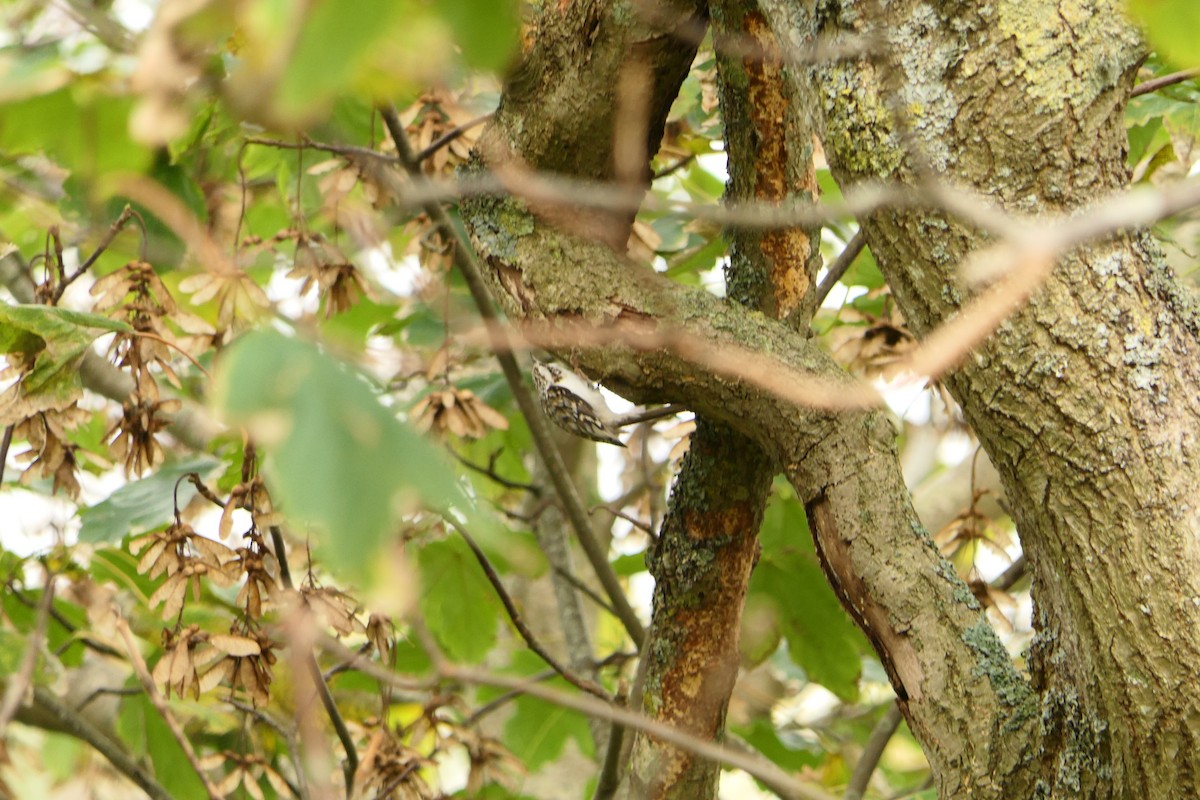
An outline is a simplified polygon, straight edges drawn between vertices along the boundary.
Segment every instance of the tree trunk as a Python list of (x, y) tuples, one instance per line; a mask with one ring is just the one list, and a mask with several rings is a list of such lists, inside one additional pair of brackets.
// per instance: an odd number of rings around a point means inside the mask
[[(1043, 726), (1036, 748), (1037, 797), (1196, 797), (1200, 744), (1200, 551), (1197, 546), (1195, 452), (1200, 408), (1195, 390), (1199, 360), (1195, 313), (1145, 232), (1133, 232), (1078, 248), (1061, 259), (1039, 293), (945, 380), (1001, 475), (1033, 574), (1038, 634), (1029, 662)], [(808, 76), (821, 90), (823, 136), (833, 169), (843, 187), (881, 178), (918, 187), (929, 173), (984, 194), (1011, 211), (1032, 214), (1070, 212), (1127, 187), (1123, 106), (1143, 53), (1117, 2), (952, 4), (890, 3), (845, 3), (837, 20), (820, 15), (774, 18), (794, 31), (819, 32), (832, 45), (861, 34), (881, 37), (882, 51), (869, 61), (818, 66)], [(969, 294), (955, 270), (968, 254), (990, 244), (977, 230), (947, 214), (888, 209), (864, 219), (868, 241), (911, 326), (922, 335), (952, 317)]]
[[(914, 513), (896, 461), (893, 429), (880, 413), (865, 411), (830, 412), (796, 405), (731, 372), (715, 354), (738, 353), (807, 384), (852, 388), (836, 365), (794, 328), (650, 274), (612, 251), (624, 241), (615, 210), (600, 227), (583, 212), (481, 197), (462, 206), (475, 243), (491, 265), (495, 292), (510, 316), (634, 400), (681, 402), (755, 442), (785, 473), (808, 508), (810, 526), (830, 582), (881, 655), (910, 726), (925, 748), (941, 797), (1159, 797), (1196, 795), (1200, 636), (1192, 454), (1196, 439), (1196, 320), (1145, 235), (1135, 233), (1081, 248), (1063, 259), (1038, 295), (946, 380), (999, 470), (1034, 573), (1039, 634), (1026, 679), (1015, 669), (968, 590), (938, 554)], [(843, 2), (835, 19), (816, 8), (763, 2), (764, 15), (780, 40), (799, 46), (816, 40), (853, 53), (872, 34), (887, 44), (868, 58), (789, 69), (799, 82), (790, 103), (816, 90), (815, 117), (835, 173), (845, 185), (882, 178), (918, 188), (940, 172), (1016, 211), (1060, 213), (1125, 186), (1121, 107), (1140, 53), (1115, 4), (920, 4)], [(482, 162), (618, 180), (613, 132), (621, 70), (634, 56), (649, 83), (644, 141), (654, 143), (696, 35), (696, 10), (647, 22), (620, 3), (556, 5), (479, 147)], [(863, 221), (867, 237), (914, 331), (925, 334), (955, 313), (970, 293), (955, 271), (962, 258), (989, 242), (962, 219), (909, 207), (875, 211)], [(556, 86), (548, 100), (535, 89)]]

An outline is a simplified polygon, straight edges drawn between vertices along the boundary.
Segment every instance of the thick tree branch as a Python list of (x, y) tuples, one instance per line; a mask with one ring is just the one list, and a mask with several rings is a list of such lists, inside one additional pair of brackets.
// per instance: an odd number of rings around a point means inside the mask
[(33, 702), (18, 715), (18, 721), (69, 734), (90, 746), (107, 759), (115, 769), (129, 778), (153, 800), (172, 800), (171, 794), (118, 743), (44, 687), (35, 686), (33, 692)]
[[(581, 366), (636, 402), (682, 402), (701, 416), (727, 425), (754, 440), (786, 473), (814, 516), (814, 530), (847, 602), (870, 603), (862, 616), (892, 673), (908, 719), (938, 765), (961, 762), (972, 742), (987, 742), (979, 732), (1028, 726), (1030, 714), (1020, 680), (969, 591), (937, 553), (913, 511), (896, 459), (893, 429), (882, 414), (858, 412), (838, 418), (782, 401), (776, 396), (705, 367), (706, 352), (753, 352), (784, 369), (799, 369), (831, 387), (854, 385), (825, 353), (786, 326), (749, 313), (700, 291), (682, 287), (625, 261), (603, 245), (572, 234), (596, 232), (576, 223), (570, 209), (527, 206), (513, 199), (476, 198), (460, 206), (487, 266), (494, 293), (512, 318), (526, 322), (530, 337), (554, 330), (560, 349), (569, 349), (572, 334), (613, 334), (612, 338), (574, 351)], [(496, 118), (481, 136), (478, 152), (483, 166), (523, 163), (527, 168), (606, 177), (605, 154), (589, 150), (587, 163), (563, 163), (585, 156), (560, 146), (607, 112), (597, 107), (611, 102), (612, 61), (621, 62), (624, 54), (582, 50), (577, 46), (558, 53), (578, 53), (567, 64), (539, 65), (571, 80), (555, 80), (557, 105), (519, 83), (509, 86)], [(686, 345), (667, 353), (658, 347), (667, 338)]]
[[(1016, 770), (933, 764), (942, 797), (979, 787), (978, 777), (1004, 776), (988, 796), (1027, 796), (1035, 787), (1050, 796), (1116, 797), (1190, 795), (1200, 790), (1200, 695), (1182, 692), (1164, 704), (1161, 687), (1200, 683), (1200, 607), (1181, 599), (1200, 596), (1200, 542), (1196, 539), (1194, 503), (1200, 481), (1190, 443), (1200, 439), (1200, 343), (1196, 311), (1146, 233), (1132, 230), (1157, 211), (1195, 200), (1195, 183), (1123, 194), (1128, 185), (1123, 107), (1143, 54), (1141, 42), (1115, 0), (1103, 0), (1069, 15), (1053, 0), (1039, 0), (1016, 7), (936, 7), (862, 0), (842, 3), (837, 17), (824, 18), (821, 10), (770, 0), (773, 23), (798, 41), (876, 35), (892, 56), (796, 73), (822, 93), (823, 139), (834, 174), (845, 191), (882, 180), (929, 192), (921, 166), (931, 164), (958, 188), (989, 194), (999, 209), (1070, 219), (1040, 238), (1053, 248), (1042, 277), (1004, 310), (1005, 321), (944, 379), (1001, 476), (1032, 575), (1039, 637), (1027, 663), (1040, 695), (1032, 699), (1038, 725), (1031, 742), (1041, 757)], [(925, 337), (980, 301), (959, 267), (996, 243), (972, 216), (947, 207), (943, 213), (875, 212), (861, 218), (863, 232), (910, 327)], [(994, 731), (994, 752), (1031, 746)], [(902, 119), (896, 108), (913, 108), (918, 95), (921, 119)], [(1012, 23), (1024, 28), (1017, 38), (997, 34)], [(1039, 241), (1016, 229), (1008, 232), (1024, 244)]]
[[(631, 639), (640, 647), (645, 639), (644, 630), (608, 560), (607, 554), (593, 535), (585, 508), (570, 478), (560, 454), (550, 435), (548, 424), (531, 394), (510, 347), (501, 347), (496, 349), (496, 356), (520, 410), (526, 419), (539, 454), (546, 463), (549, 475), (579, 541), (596, 575)], [(471, 246), (441, 206), (432, 202), (425, 205), (425, 211), (449, 239), (455, 240), (454, 259), (463, 275), (482, 318), (502, 342), (508, 337), (497, 324), (498, 319)], [(424, 178), (402, 125), (393, 109), (384, 109), (381, 113), (411, 180), (415, 183), (423, 182)]]
[[(648, 564), (656, 579), (654, 620), (647, 655), (644, 710), (655, 718), (719, 740), (738, 667), (742, 610), (752, 568), (758, 555), (757, 535), (777, 464), (754, 441), (723, 425), (701, 416), (671, 493), (670, 505), (661, 536), (648, 555)], [(775, 43), (751, 5), (736, 1), (711, 3), (730, 176), (724, 202), (783, 202), (816, 196), (811, 132), (797, 115)], [(729, 298), (804, 330), (815, 307), (814, 279), (819, 263), (819, 230), (797, 227), (731, 231), (731, 260), (725, 272)], [(714, 763), (643, 734), (637, 734), (630, 759), (629, 796), (696, 800), (716, 797), (719, 774)], [(728, 57), (722, 44), (731, 39), (754, 41), (758, 47), (739, 58)]]

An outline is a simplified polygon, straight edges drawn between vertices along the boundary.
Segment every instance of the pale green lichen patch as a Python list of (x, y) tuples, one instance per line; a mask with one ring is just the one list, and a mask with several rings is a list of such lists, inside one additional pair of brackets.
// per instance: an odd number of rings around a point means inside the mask
[(982, 619), (962, 634), (962, 641), (976, 653), (976, 665), (971, 672), (974, 677), (986, 677), (999, 700), (1011, 710), (1007, 727), (1016, 727), (1034, 715), (1035, 697), (1026, 680), (1018, 673), (1002, 643), (986, 620)]
[(935, 169), (944, 170), (951, 166), (952, 159), (946, 134), (958, 113), (958, 103), (947, 85), (947, 74), (961, 60), (963, 45), (957, 39), (943, 35), (939, 30), (941, 23), (934, 8), (926, 4), (914, 6), (912, 12), (894, 32), (893, 47), (898, 55), (905, 78), (902, 94), (911, 127), (921, 135), (926, 157)]
[(472, 236), (480, 246), (481, 251), (508, 261), (515, 259), (519, 241), (535, 231), (535, 222), (530, 212), (520, 203), (513, 198), (479, 197), (465, 200), (460, 207), (464, 219), (470, 219)]
[(843, 167), (857, 176), (888, 177), (902, 165), (904, 156), (899, 142), (892, 130), (891, 113), (880, 101), (874, 89), (876, 79), (873, 68), (865, 65), (839, 62), (820, 69), (825, 110), (825, 147), (837, 154)]
[(1125, 21), (1120, 3), (1115, 0), (997, 0), (997, 31), (1001, 38), (1011, 38), (1018, 50), (1028, 93), (1042, 101), (1043, 110), (1059, 112), (1069, 103), (1076, 109), (1086, 108), (1101, 94), (1110, 90), (1117, 79), (1138, 57), (1136, 30)]

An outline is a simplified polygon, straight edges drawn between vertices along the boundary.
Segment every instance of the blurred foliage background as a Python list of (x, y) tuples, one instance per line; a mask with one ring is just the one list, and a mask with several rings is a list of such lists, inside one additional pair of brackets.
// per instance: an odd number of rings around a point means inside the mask
[[(31, 686), (64, 698), (70, 715), (100, 729), (174, 797), (200, 797), (207, 790), (128, 661), (133, 640), (212, 785), (224, 796), (285, 797), (343, 785), (344, 746), (358, 750), (357, 787), (369, 797), (589, 797), (599, 755), (587, 717), (537, 698), (431, 678), (430, 640), (449, 658), (576, 692), (522, 642), (473, 550), (454, 527), (469, 531), (539, 636), (558, 647), (547, 562), (532, 532), (552, 503), (547, 481), (534, 467), (529, 432), (482, 337), (478, 315), (439, 235), (378, 176), (397, 161), (375, 105), (394, 102), (427, 175), (449, 188), (501, 92), (503, 73), (534, 35), (535, 7), (499, 0), (362, 0), (353, 4), (264, 0), (30, 0), (0, 5), (0, 227), (5, 305), (0, 307), (0, 344), (6, 357), (0, 423), (6, 428), (1, 543), (0, 677), (23, 692), (3, 706), (2, 794), (14, 797), (128, 797), (128, 783), (73, 730), (22, 699)], [(784, 483), (777, 484), (761, 533), (762, 551), (744, 613), (743, 675), (729, 713), (729, 730), (778, 765), (839, 791), (876, 723), (887, 723), (892, 694), (881, 666), (828, 587), (804, 531), (804, 510)], [(1031, 624), (1015, 535), (993, 474), (943, 391), (894, 382), (891, 368), (913, 343), (868, 250), (861, 251), (815, 318), (814, 330), (848, 369), (883, 385), (902, 430), (904, 469), (937, 543), (971, 585), (1015, 655), (1028, 640)], [(575, 477), (633, 602), (648, 618), (649, 580), (643, 560), (691, 426), (686, 414), (633, 429), (625, 450), (565, 440)], [(677, 100), (655, 166), (654, 193), (664, 200), (719, 204), (725, 180), (712, 44), (705, 43)], [(1136, 97), (1128, 107), (1129, 165), (1137, 183), (1153, 184), (1195, 172), (1200, 84), (1192, 77)], [(629, 253), (673, 280), (721, 293), (727, 244), (718, 226), (659, 211), (638, 216)], [(296, 701), (312, 674), (302, 646), (285, 639), (289, 619), (306, 613), (318, 629), (413, 683), (404, 691), (324, 653), (318, 662), (340, 720)], [(1158, 52), (1142, 67), (1142, 82), (1200, 65), (1190, 1), (1130, 3)], [(868, 797), (932, 796), (919, 747), (903, 729), (890, 740)], [(608, 691), (633, 680), (635, 660), (623, 629), (596, 603), (588, 607)], [(1193, 277), (1198, 229), (1187, 215), (1159, 230), (1178, 273)], [(822, 247), (830, 262), (857, 231), (849, 217), (826, 227)], [(746, 776), (728, 774), (723, 797), (766, 797)], [(838, 185), (820, 169), (823, 198), (838, 199)], [(291, 556), (287, 575), (273, 554), (282, 542)]]

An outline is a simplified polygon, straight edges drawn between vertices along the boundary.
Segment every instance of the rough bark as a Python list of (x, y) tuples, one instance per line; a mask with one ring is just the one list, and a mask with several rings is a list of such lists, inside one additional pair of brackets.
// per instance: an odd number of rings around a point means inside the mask
[[(745, 593), (757, 551), (757, 533), (774, 470), (763, 452), (743, 437), (724, 426), (700, 420), (672, 491), (670, 506), (657, 547), (646, 560), (656, 580), (653, 623), (643, 657), (648, 659), (642, 706), (648, 716), (708, 739), (720, 739), (726, 710), (739, 667), (738, 644)], [(631, 753), (625, 798), (715, 798), (720, 766), (648, 736), (638, 734)]]
[[(1133, 232), (1079, 248), (1062, 259), (1039, 292), (946, 380), (1003, 479), (1033, 574), (1038, 636), (1029, 662), (1044, 732), (1029, 769), (1037, 779), (1033, 797), (1196, 797), (1200, 787), (1200, 564), (1195, 500), (1200, 481), (1195, 465), (1200, 405), (1195, 390), (1199, 360), (1195, 309), (1176, 285), (1146, 232)], [(1032, 213), (1073, 211), (1127, 186), (1121, 111), (1142, 52), (1116, 1), (1030, 3), (846, 2), (833, 14), (776, 3), (775, 23), (798, 43), (818, 34), (834, 39), (873, 33), (885, 44), (870, 60), (821, 66), (800, 80), (814, 80), (822, 91), (821, 126), (830, 162), (843, 186), (880, 178), (916, 185), (928, 171), (985, 194), (1009, 209)], [(867, 238), (912, 328), (922, 335), (954, 315), (968, 295), (955, 266), (989, 241), (965, 222), (942, 215), (889, 209), (864, 220)], [(942, 796), (958, 796), (968, 785), (942, 782)]]
[[(701, 418), (673, 488), (668, 517), (648, 565), (656, 580), (653, 622), (648, 642), (643, 711), (657, 720), (715, 740), (722, 736), (726, 710), (738, 671), (741, 616), (749, 578), (758, 549), (757, 534), (776, 465), (753, 441), (725, 426)], [(764, 19), (738, 2), (711, 3), (715, 37), (754, 41), (757, 46), (727, 58), (718, 46), (718, 65), (730, 176), (725, 198), (733, 202), (752, 200), (778, 202), (791, 198), (815, 199), (811, 131), (798, 117), (790, 83), (784, 78), (774, 38)], [(803, 329), (811, 316), (814, 278), (819, 264), (819, 230), (790, 228), (768, 231), (731, 231), (731, 259), (725, 273), (730, 299)], [(632, 749), (626, 791), (628, 797), (697, 800), (716, 797), (719, 775), (717, 764), (639, 733)]]
[[(680, 401), (705, 418), (724, 423), (753, 440), (784, 470), (812, 512), (813, 528), (844, 598), (870, 633), (892, 675), (907, 718), (925, 746), (936, 773), (979, 786), (1013, 772), (1026, 755), (1034, 712), (1029, 694), (966, 587), (938, 555), (912, 509), (895, 456), (894, 432), (884, 416), (871, 411), (834, 415), (798, 407), (743, 381), (728, 378), (673, 350), (660, 349), (662, 333), (718, 351), (742, 348), (774, 358), (781, 366), (852, 384), (829, 357), (786, 325), (670, 281), (627, 262), (603, 245), (559, 229), (516, 199), (480, 198), (464, 203), (461, 210), (478, 249), (488, 262), (497, 298), (513, 320), (559, 326), (569, 334), (581, 328), (637, 335), (633, 339), (575, 350), (580, 365), (636, 401)], [(581, 51), (575, 57), (590, 68), (572, 67), (573, 82), (557, 81), (557, 72), (543, 79), (555, 85), (571, 84), (575, 91), (557, 98), (575, 111), (572, 117), (531, 102), (505, 102), (479, 144), (481, 163), (502, 166), (517, 158), (533, 169), (553, 169), (559, 161), (538, 162), (530, 154), (557, 152), (531, 136), (556, 136), (539, 118), (550, 115), (567, 127), (588, 126), (591, 103), (606, 104), (620, 55)], [(608, 163), (608, 149), (592, 156), (598, 164)], [(591, 7), (585, 4), (566, 8), (568, 15)], [(655, 82), (669, 70), (652, 72)]]

